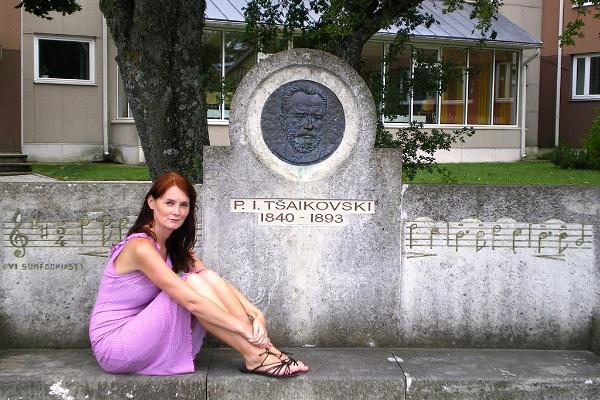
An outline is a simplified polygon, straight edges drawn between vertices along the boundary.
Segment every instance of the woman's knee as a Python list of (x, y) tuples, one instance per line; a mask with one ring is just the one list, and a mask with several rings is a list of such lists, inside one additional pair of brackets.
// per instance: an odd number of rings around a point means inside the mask
[(199, 273), (205, 281), (212, 285), (216, 285), (218, 284), (225, 283), (225, 280), (217, 273), (209, 269), (206, 269)]
[(204, 278), (203, 274), (199, 273), (191, 273), (186, 276), (186, 281), (195, 291), (199, 293), (203, 293), (207, 291), (212, 291), (210, 283)]

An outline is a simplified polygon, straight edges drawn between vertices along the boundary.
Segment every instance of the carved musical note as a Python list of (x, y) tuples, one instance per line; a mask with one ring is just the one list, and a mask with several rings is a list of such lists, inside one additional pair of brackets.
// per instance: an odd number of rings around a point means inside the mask
[(409, 226), (409, 248), (412, 248), (413, 246), (413, 231), (416, 227), (417, 229), (417, 224), (414, 223)]
[(124, 237), (123, 233), (123, 229), (126, 228), (129, 222), (129, 219), (126, 217), (119, 219), (118, 230), (119, 228), (119, 240), (123, 239)]
[(495, 249), (496, 239), (496, 234), (500, 232), (502, 228), (500, 225), (494, 225), (492, 229), (492, 243), (491, 247), (493, 251)]
[(435, 227), (432, 227), (430, 231), (430, 250), (433, 246), (433, 238), (434, 234), (436, 235), (440, 233), (439, 228)]
[(486, 246), (487, 241), (485, 240), (483, 240), (483, 244), (481, 245), (479, 244), (481, 239), (485, 236), (485, 232), (481, 230), (476, 233), (476, 252), (480, 251), (482, 249)]
[(12, 246), (16, 248), (13, 254), (19, 258), (23, 258), (26, 252), (26, 247), (28, 243), (28, 237), (20, 232), (21, 224), (22, 226), (21, 217), (21, 210), (17, 209), (13, 218), (14, 226), (9, 236), (9, 241)]
[(520, 228), (516, 228), (518, 229), (513, 230), (512, 246), (513, 253), (517, 254), (516, 253), (516, 236), (521, 235), (522, 231)]
[(461, 231), (459, 231), (456, 233), (455, 242), (455, 251), (458, 251), (459, 243), (459, 239), (465, 236), (465, 232)]
[(568, 248), (568, 243), (564, 246), (562, 246), (562, 242), (568, 237), (568, 234), (566, 232), (562, 232), (559, 236), (558, 243), (558, 253), (560, 254)]
[(91, 223), (91, 221), (88, 214), (85, 214), (81, 217), (80, 222), (80, 243), (83, 244), (84, 244), (84, 228)]
[(111, 217), (105, 214), (103, 216), (98, 219), (98, 222), (102, 223), (101, 224), (102, 242), (102, 246), (106, 246), (109, 244), (111, 236), (112, 236), (112, 228), (110, 228), (112, 221)]
[(538, 237), (538, 253), (542, 252), (541, 251), (541, 246), (542, 240), (546, 239), (549, 235), (547, 232), (541, 232)]
[(576, 246), (580, 246), (584, 244), (585, 243), (584, 234), (584, 224), (581, 224), (581, 237), (575, 241)]

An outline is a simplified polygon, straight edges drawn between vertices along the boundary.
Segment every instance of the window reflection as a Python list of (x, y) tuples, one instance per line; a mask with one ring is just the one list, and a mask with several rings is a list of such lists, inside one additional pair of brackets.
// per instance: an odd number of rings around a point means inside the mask
[(221, 77), (222, 71), (222, 31), (204, 30), (202, 39), (203, 43), (203, 50), (204, 74), (204, 89), (207, 114), (207, 118), (212, 119), (221, 119), (221, 86), (222, 82)]
[(493, 52), (490, 50), (472, 50), (469, 54), (469, 73), (468, 90), (467, 123), (476, 125), (485, 124), (490, 124), (491, 109), (492, 67)]
[(450, 80), (446, 85), (445, 91), (441, 94), (441, 103), (440, 122), (443, 124), (464, 124), (465, 96), (465, 80), (466, 54), (463, 49), (458, 49), (446, 48), (442, 50), (442, 60), (444, 64), (453, 69), (453, 75), (455, 79)]
[(258, 61), (263, 59), (273, 53), (287, 49), (287, 40), (280, 40), (265, 48), (263, 52), (257, 53), (254, 47), (250, 46), (247, 34), (244, 32), (225, 32), (225, 39), (224, 43), (225, 47), (224, 53), (225, 61), (224, 65), (225, 69), (224, 86), (224, 97), (225, 107), (224, 118), (228, 120), (230, 111), (231, 101), (234, 93), (242, 79), (246, 74)]
[(516, 124), (517, 104), (518, 52), (497, 51), (495, 55), (494, 116), (494, 124), (503, 125), (512, 125)]
[(415, 53), (415, 63), (413, 77), (414, 86), (413, 97), (413, 109), (412, 120), (415, 122), (430, 124), (437, 123), (437, 91), (439, 91), (433, 66), (438, 63), (438, 53), (437, 49), (417, 49)]
[(372, 93), (381, 93), (383, 81), (382, 80), (384, 49), (384, 44), (381, 42), (367, 42), (363, 48), (361, 55), (361, 59), (360, 74), (369, 87)]
[(409, 123), (410, 92), (411, 66), (411, 54), (409, 49), (404, 49), (400, 53), (389, 62), (386, 78), (384, 93), (384, 106), (385, 122), (396, 122)]

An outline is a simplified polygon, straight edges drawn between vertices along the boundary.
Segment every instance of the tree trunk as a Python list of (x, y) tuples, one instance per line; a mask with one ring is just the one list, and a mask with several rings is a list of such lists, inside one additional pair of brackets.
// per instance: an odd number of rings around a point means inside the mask
[(202, 76), (202, 35), (205, 5), (205, 0), (100, 0), (100, 7), (105, 17), (117, 50), (116, 59), (145, 156), (152, 178), (165, 171), (179, 171), (195, 182), (202, 182), (202, 147), (209, 144)]

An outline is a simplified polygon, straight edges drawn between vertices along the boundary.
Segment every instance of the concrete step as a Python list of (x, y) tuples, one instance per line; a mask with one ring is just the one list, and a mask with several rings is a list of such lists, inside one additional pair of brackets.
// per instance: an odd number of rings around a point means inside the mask
[(5, 175), (10, 175), (30, 173), (32, 170), (31, 164), (27, 163), (8, 163), (0, 162), (0, 174)]
[(27, 158), (27, 154), (13, 153), (0, 153), (0, 176), (4, 176), (22, 174), (27, 174), (32, 172), (31, 164), (26, 162)]
[(392, 399), (409, 400), (426, 399), (479, 400), (546, 399), (600, 399), (600, 357), (586, 351), (402, 349), (290, 349), (311, 368), (310, 372), (291, 379), (274, 379), (238, 372), (242, 360), (230, 349), (206, 349), (197, 357), (196, 373), (166, 377), (156, 377), (106, 374), (100, 370), (89, 350), (0, 350), (0, 399), (60, 399), (67, 400), (90, 399), (217, 399), (221, 400), (234, 399)]
[(0, 163), (22, 163), (26, 162), (27, 158), (27, 154), (15, 153), (0, 153)]

